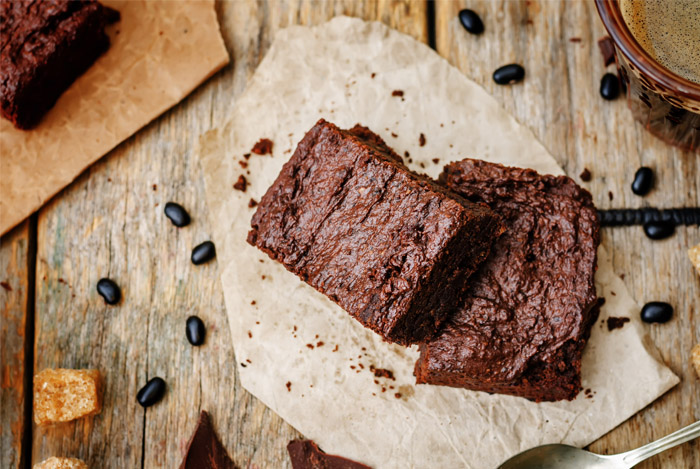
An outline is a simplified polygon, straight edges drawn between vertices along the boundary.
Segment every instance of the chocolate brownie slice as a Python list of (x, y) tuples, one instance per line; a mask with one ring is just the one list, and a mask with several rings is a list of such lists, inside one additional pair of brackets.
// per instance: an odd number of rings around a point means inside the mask
[(490, 255), (470, 281), (467, 293), (461, 301), (458, 312), (448, 319), (436, 338), (422, 346), (415, 370), (418, 383), (429, 383), (520, 396), (539, 401), (573, 399), (580, 391), (580, 372), (582, 352), (599, 311), (594, 282), (597, 249), (599, 242), (599, 223), (590, 194), (568, 177), (543, 176), (530, 169), (512, 168), (477, 160), (466, 159), (446, 166), (440, 180), (448, 187), (472, 201), (486, 203), (503, 218), (507, 231), (494, 242)]
[(253, 218), (247, 241), (260, 249), (338, 304), (364, 325), (381, 335), (385, 340), (405, 345), (429, 339), (453, 307), (466, 279), (487, 256), (492, 240), (503, 230), (497, 216), (486, 206), (472, 203), (442, 187), (426, 177), (414, 174), (403, 165), (400, 158), (376, 135), (363, 126), (344, 131), (321, 119), (304, 137), (276, 180), (263, 197)]
[(3, 116), (12, 122), (17, 128), (28, 129), (36, 125), (44, 114), (53, 106), (59, 97), (109, 46), (109, 39), (104, 30), (106, 24), (118, 20), (119, 13), (94, 1), (36, 0), (19, 0), (0, 2), (0, 110)]

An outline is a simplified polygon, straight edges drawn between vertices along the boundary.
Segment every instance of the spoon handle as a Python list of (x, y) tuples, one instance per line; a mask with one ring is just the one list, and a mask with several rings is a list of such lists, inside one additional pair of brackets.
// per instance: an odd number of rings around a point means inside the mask
[(630, 468), (647, 459), (666, 450), (686, 442), (695, 438), (700, 437), (700, 420), (653, 442), (636, 449), (620, 454), (624, 463), (628, 464)]

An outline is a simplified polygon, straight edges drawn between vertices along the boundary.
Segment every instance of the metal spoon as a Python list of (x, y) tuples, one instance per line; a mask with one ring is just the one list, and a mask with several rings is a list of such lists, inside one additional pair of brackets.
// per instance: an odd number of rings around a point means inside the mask
[(614, 455), (599, 455), (571, 446), (560, 444), (552, 444), (536, 447), (516, 455), (500, 465), (498, 469), (628, 469), (657, 454), (700, 436), (700, 420), (690, 425), (660, 439), (636, 449), (627, 452)]

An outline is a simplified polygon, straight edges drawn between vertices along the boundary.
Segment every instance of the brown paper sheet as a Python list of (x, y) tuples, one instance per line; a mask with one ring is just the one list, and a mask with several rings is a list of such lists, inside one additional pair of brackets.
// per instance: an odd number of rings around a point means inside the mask
[(121, 142), (178, 102), (230, 60), (220, 33), (213, 0), (184, 2), (146, 1), (106, 1), (102, 3), (120, 11), (121, 21), (107, 28), (111, 43), (110, 49), (64, 93), (35, 129), (24, 131), (15, 129), (9, 121), (0, 118), (0, 233), (4, 233), (20, 222), (72, 181), (86, 168)]
[[(388, 344), (353, 320), (343, 310), (245, 242), (253, 209), (247, 208), (250, 197), (260, 200), (303, 135), (321, 116), (346, 129), (359, 121), (377, 132), (400, 154), (409, 151), (413, 168), (435, 177), (446, 162), (470, 156), (506, 164), (531, 167), (543, 173), (562, 174), (561, 168), (527, 128), (519, 124), (489, 95), (426, 46), (381, 24), (340, 16), (317, 28), (293, 27), (280, 32), (237, 105), (231, 120), (201, 137), (199, 150), (235, 352), (242, 385), (323, 449), (379, 468), (436, 467), (490, 468), (522, 450), (544, 443), (563, 442), (579, 446), (588, 444), (630, 417), (678, 382), (678, 378), (648, 353), (638, 318), (639, 309), (620, 278), (614, 274), (608, 253), (601, 247), (596, 281), (599, 295), (607, 299), (584, 355), (582, 380), (592, 397), (581, 394), (575, 401), (538, 404), (519, 398), (430, 385), (415, 385), (412, 370), (418, 351)], [(245, 173), (238, 162), (262, 136), (274, 140), (273, 156), (250, 156), (247, 193), (231, 189), (238, 176)], [(609, 315), (630, 317), (632, 322), (613, 332), (602, 326)], [(369, 365), (392, 370), (396, 380), (374, 377)], [(404, 90), (404, 99), (392, 96), (392, 90)], [(426, 135), (426, 146), (419, 146), (420, 132)]]

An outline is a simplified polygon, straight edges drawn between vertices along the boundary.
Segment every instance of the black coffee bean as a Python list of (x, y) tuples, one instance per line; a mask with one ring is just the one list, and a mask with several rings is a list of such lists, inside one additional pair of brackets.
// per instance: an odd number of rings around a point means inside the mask
[(640, 196), (643, 196), (649, 193), (653, 186), (654, 180), (654, 174), (651, 168), (647, 167), (640, 167), (636, 172), (631, 187), (633, 193)]
[(619, 80), (617, 76), (611, 73), (606, 73), (602, 78), (600, 84), (600, 94), (604, 99), (609, 100), (614, 100), (619, 96), (620, 92), (620, 87)]
[(476, 35), (481, 34), (484, 30), (484, 26), (482, 21), (478, 14), (472, 10), (468, 9), (462, 9), (459, 13), (459, 18), (461, 23), (466, 30), (471, 33)]
[(510, 64), (501, 67), (496, 70), (493, 74), (493, 80), (498, 84), (504, 85), (509, 84), (515, 83), (523, 80), (525, 73), (525, 69), (521, 65), (515, 64)]
[(210, 241), (205, 241), (197, 246), (192, 250), (191, 259), (192, 263), (196, 265), (200, 265), (213, 259), (216, 254), (215, 249), (215, 245)]
[(204, 341), (206, 332), (205, 326), (203, 322), (199, 317), (195, 316), (190, 316), (186, 321), (186, 335), (187, 339), (192, 345), (197, 346), (202, 345)]
[(140, 405), (144, 407), (149, 407), (160, 401), (164, 396), (166, 389), (166, 383), (161, 377), (155, 377), (147, 382), (147, 384), (140, 389), (137, 394), (137, 400)]
[(189, 225), (191, 220), (189, 215), (187, 211), (180, 205), (173, 202), (169, 202), (165, 204), (164, 212), (167, 218), (169, 218), (173, 225), (177, 227), (183, 227)]
[(643, 225), (644, 231), (647, 237), (651, 239), (658, 240), (664, 239), (674, 234), (675, 230), (675, 223), (672, 221), (651, 221), (653, 222), (648, 222)]
[(645, 304), (641, 311), (641, 318), (644, 322), (651, 323), (664, 323), (670, 320), (673, 314), (673, 308), (669, 303), (653, 301)]
[(114, 305), (118, 303), (121, 297), (121, 292), (119, 286), (112, 280), (107, 278), (103, 278), (98, 281), (96, 289), (98, 293), (102, 296), (106, 303), (110, 305)]

